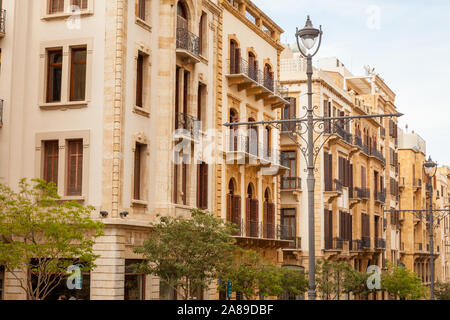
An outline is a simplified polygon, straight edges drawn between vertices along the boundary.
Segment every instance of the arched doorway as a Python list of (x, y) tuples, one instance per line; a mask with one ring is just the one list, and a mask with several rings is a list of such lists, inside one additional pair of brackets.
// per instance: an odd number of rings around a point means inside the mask
[(235, 40), (230, 40), (230, 74), (238, 74), (240, 73), (241, 59), (241, 50)]
[(268, 64), (266, 63), (264, 67), (264, 86), (268, 89), (273, 92), (274, 90), (274, 75), (272, 69), (272, 67)]
[(248, 72), (249, 77), (255, 81), (257, 81), (257, 72), (258, 70), (256, 58), (254, 53), (253, 52), (249, 52), (248, 55)]

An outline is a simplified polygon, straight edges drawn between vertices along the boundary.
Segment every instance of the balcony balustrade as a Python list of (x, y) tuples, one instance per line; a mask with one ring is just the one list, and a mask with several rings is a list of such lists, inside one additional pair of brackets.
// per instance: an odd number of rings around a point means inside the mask
[(344, 241), (340, 238), (337, 237), (333, 238), (325, 237), (325, 250), (339, 250), (337, 251), (343, 250), (343, 243)]
[(274, 223), (264, 222), (263, 225), (263, 238), (268, 239), (275, 239), (276, 237), (276, 226)]
[(362, 251), (363, 249), (363, 244), (362, 240), (351, 240), (349, 244), (349, 250), (352, 251)]
[(188, 135), (192, 136), (193, 137), (197, 136), (198, 138), (199, 130), (199, 126), (196, 125), (196, 121), (198, 123), (200, 122), (193, 116), (187, 114), (181, 113), (176, 113), (175, 116), (175, 130), (183, 129), (187, 131)]
[(363, 249), (369, 249), (371, 248), (370, 237), (364, 236), (360, 239), (362, 240), (362, 245)]
[(0, 38), (4, 36), (5, 36), (6, 32), (6, 10), (4, 9), (0, 9)]
[(301, 178), (297, 177), (281, 177), (281, 189), (284, 190), (301, 190), (302, 187), (301, 182)]
[(382, 238), (375, 238), (375, 249), (382, 249), (382, 250), (386, 249), (386, 240)]
[(200, 38), (196, 35), (191, 32), (185, 27), (179, 27), (176, 31), (176, 48), (178, 53), (185, 58), (187, 58), (196, 63), (200, 62), (199, 55), (200, 57)]
[(384, 166), (386, 162), (386, 161), (384, 157), (383, 156), (380, 151), (375, 148), (371, 148), (369, 149), (370, 155), (370, 156), (374, 157), (379, 160), (383, 163)]
[(283, 98), (288, 95), (288, 90), (286, 86), (283, 86), (273, 78), (272, 74), (266, 74), (253, 65), (249, 64), (246, 60), (241, 58), (239, 61), (232, 60), (228, 60), (228, 72), (227, 76), (229, 85), (238, 85), (238, 91), (247, 90), (247, 96), (255, 96), (256, 101), (263, 99), (265, 105), (270, 105), (274, 108), (281, 108), (290, 103)]
[(362, 199), (369, 199), (370, 197), (370, 189), (366, 188), (355, 188), (357, 196), (357, 198)]
[(374, 193), (374, 197), (375, 201), (381, 203), (385, 203), (386, 199), (386, 189), (383, 190), (385, 191), (380, 192), (376, 192)]
[(246, 223), (246, 235), (247, 237), (258, 238), (260, 237), (259, 230), (260, 232), (260, 222), (258, 221), (247, 220)]

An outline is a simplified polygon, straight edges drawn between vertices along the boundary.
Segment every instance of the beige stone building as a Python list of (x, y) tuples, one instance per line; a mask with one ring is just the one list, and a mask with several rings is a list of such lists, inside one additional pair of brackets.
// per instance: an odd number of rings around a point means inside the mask
[[(427, 183), (425, 174), (423, 170), (423, 164), (426, 160), (426, 142), (414, 131), (409, 132), (399, 129), (399, 155), (400, 177), (399, 185), (400, 193), (400, 210), (422, 210), (428, 208), (429, 197), (426, 186)], [(425, 285), (430, 285), (430, 233), (428, 219), (428, 213), (420, 213), (400, 212), (398, 218), (400, 226), (400, 235), (401, 249), (400, 262), (409, 269), (414, 271), (422, 280)], [(441, 259), (442, 237), (441, 226), (437, 225), (435, 216), (435, 228), (433, 229), (434, 243), (435, 281), (442, 281), (442, 264)], [(433, 180), (433, 208), (436, 208), (436, 176)]]
[[(442, 277), (441, 281), (446, 282), (450, 282), (450, 213), (443, 212), (438, 215), (442, 218), (440, 226), (441, 234), (440, 242), (441, 254)], [(450, 210), (450, 170), (448, 166), (443, 166), (438, 168), (436, 175), (436, 190), (434, 191), (436, 194), (436, 209), (446, 210)]]
[[(386, 210), (398, 208), (398, 179), (396, 119), (385, 118), (381, 119), (375, 118), (333, 123), (325, 123), (323, 136), (316, 135), (318, 145), (324, 145), (316, 160), (316, 181), (315, 198), (316, 220), (316, 258), (323, 258), (335, 261), (345, 261), (358, 270), (363, 271), (370, 265), (384, 267), (387, 260), (397, 263), (399, 256), (399, 234), (398, 227), (392, 223)], [(313, 105), (317, 107), (317, 116), (346, 116), (396, 113), (395, 94), (378, 75), (353, 76), (337, 58), (319, 59), (313, 75)], [(301, 183), (306, 180), (304, 160), (296, 145), (300, 140), (295, 141), (290, 132), (291, 128), (287, 124), (281, 138), (283, 165), (292, 169), (282, 177), (281, 203), (282, 228), (286, 230), (282, 238), (293, 240), (291, 247), (284, 249), (284, 262), (301, 266), (306, 268), (308, 264), (308, 243), (307, 194)], [(288, 85), (291, 104), (284, 109), (282, 117), (286, 119), (304, 115), (307, 87), (306, 66), (296, 50), (286, 49), (283, 53), (281, 63), (282, 84)]]
[[(77, 295), (81, 299), (174, 299), (177, 294), (154, 277), (133, 273), (129, 265), (141, 259), (132, 250), (150, 235), (149, 223), (155, 221), (156, 215), (189, 215), (190, 210), (197, 207), (215, 212), (221, 217), (237, 223), (241, 231), (236, 235), (239, 245), (261, 251), (267, 260), (282, 264), (281, 248), (289, 243), (279, 240), (280, 175), (283, 169), (280, 165), (279, 134), (271, 128), (225, 128), (223, 124), (230, 121), (273, 120), (279, 117), (281, 107), (286, 104), (279, 82), (280, 34), (284, 31), (249, 0), (230, 1), (190, 0), (96, 0), (2, 0), (0, 15), (0, 181), (15, 187), (21, 177), (42, 178), (56, 183), (62, 199), (93, 205), (96, 209), (93, 218), (102, 220), (106, 224), (105, 236), (98, 240), (94, 249), (101, 256), (95, 263), (99, 266), (89, 274), (84, 275), (83, 288)], [(14, 276), (0, 268), (0, 297), (6, 299), (27, 299)], [(198, 294), (198, 298), (216, 298), (215, 285), (209, 290)], [(59, 288), (53, 295), (61, 294), (65, 288)]]

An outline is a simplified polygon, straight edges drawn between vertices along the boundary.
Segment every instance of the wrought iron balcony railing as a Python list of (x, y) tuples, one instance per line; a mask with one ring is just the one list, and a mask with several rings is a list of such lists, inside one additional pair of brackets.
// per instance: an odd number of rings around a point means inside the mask
[(260, 222), (258, 221), (247, 220), (246, 223), (246, 235), (247, 237), (258, 238), (260, 237), (259, 230), (260, 232)]
[(337, 134), (345, 141), (349, 144), (353, 144), (353, 135), (341, 126), (337, 124), (334, 127), (334, 132)]
[(227, 144), (228, 148), (227, 152), (247, 152), (248, 148), (248, 136), (246, 136), (238, 134), (231, 134), (227, 136), (228, 143)]
[(369, 249), (371, 248), (370, 237), (364, 236), (362, 238), (361, 236), (362, 245), (363, 249)]
[(386, 199), (386, 191), (384, 188), (384, 191), (380, 192), (376, 192), (374, 193), (374, 197), (375, 201), (382, 203), (385, 203)]
[(352, 251), (362, 251), (363, 249), (363, 244), (362, 240), (351, 240), (349, 243), (349, 250)]
[(242, 58), (238, 61), (232, 60), (228, 60), (228, 66), (229, 74), (233, 75), (236, 74), (242, 74), (253, 80), (255, 82), (260, 86), (265, 88), (270, 91), (275, 95), (281, 97), (285, 97), (288, 92), (288, 88), (282, 85), (277, 81), (270, 75), (264, 73), (258, 68), (253, 65), (249, 64), (247, 60)]
[(191, 53), (197, 56), (201, 55), (200, 54), (200, 38), (186, 29), (187, 28), (177, 28), (176, 43), (176, 48), (186, 50)]
[(195, 132), (199, 129), (196, 125), (196, 121), (197, 123), (199, 121), (193, 116), (187, 114), (181, 113), (176, 113), (175, 116), (175, 128), (176, 130), (181, 129), (183, 129), (189, 132), (189, 134), (193, 136), (198, 135), (198, 132)]
[(376, 158), (382, 162), (384, 165), (386, 161), (385, 159), (381, 153), (380, 151), (375, 148), (371, 148), (370, 151), (370, 156), (372, 156)]
[(343, 243), (344, 241), (340, 238), (337, 237), (333, 238), (325, 237), (325, 250), (343, 250)]
[(4, 100), (0, 99), (0, 128), (3, 124), (3, 108)]
[(276, 225), (273, 223), (268, 222), (264, 222), (263, 225), (263, 238), (268, 239), (275, 239), (276, 237)]
[(382, 238), (375, 238), (375, 249), (386, 249), (386, 240)]
[(0, 8), (0, 34), (5, 34), (6, 32), (6, 10)]
[(302, 187), (301, 182), (301, 178), (297, 177), (282, 177), (281, 180), (281, 189), (284, 190), (301, 190)]
[(370, 197), (370, 189), (366, 188), (355, 188), (357, 196), (357, 198), (362, 199), (369, 199)]
[(360, 148), (361, 150), (363, 147), (363, 145), (361, 136), (355, 135), (354, 144)]

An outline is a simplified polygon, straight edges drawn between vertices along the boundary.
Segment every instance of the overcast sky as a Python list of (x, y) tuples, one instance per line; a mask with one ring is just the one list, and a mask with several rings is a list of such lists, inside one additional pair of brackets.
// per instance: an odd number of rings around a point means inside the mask
[(396, 94), (396, 105), (399, 111), (405, 114), (400, 120), (400, 127), (404, 129), (408, 123), (409, 131), (413, 130), (420, 134), (427, 142), (427, 153), (440, 164), (450, 165), (450, 101), (448, 97), (450, 90), (450, 0), (372, 0), (252, 0), (286, 32), (282, 36), (282, 42), (294, 43), (295, 39), (295, 28), (304, 26), (307, 14), (317, 28), (321, 23), (324, 34), (322, 45), (317, 57), (337, 56), (355, 76), (364, 74), (363, 65), (369, 65), (375, 69)]

